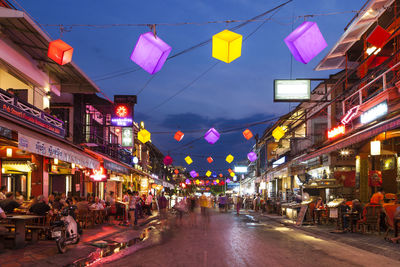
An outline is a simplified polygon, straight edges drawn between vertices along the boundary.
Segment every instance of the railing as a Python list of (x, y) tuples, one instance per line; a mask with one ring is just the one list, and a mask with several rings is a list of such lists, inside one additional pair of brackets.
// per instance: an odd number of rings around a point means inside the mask
[[(372, 80), (344, 99), (342, 103), (342, 108), (343, 114), (346, 114), (346, 106), (350, 107), (348, 110), (352, 107), (362, 104), (376, 95), (381, 92), (386, 90), (388, 87), (388, 85), (394, 84), (396, 76), (393, 74), (393, 70), (400, 66), (400, 62), (397, 63), (376, 77), (371, 76)], [(368, 90), (367, 94), (363, 95), (365, 90)], [(389, 77), (390, 82), (387, 81)]]

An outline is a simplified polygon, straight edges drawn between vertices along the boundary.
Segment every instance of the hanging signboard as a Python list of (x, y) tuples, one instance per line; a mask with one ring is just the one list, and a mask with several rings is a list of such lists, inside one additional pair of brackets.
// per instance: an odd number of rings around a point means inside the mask
[(361, 113), (360, 120), (361, 118), (361, 123), (364, 124), (371, 122), (387, 114), (388, 110), (387, 100), (386, 102), (386, 100), (371, 108), (362, 114)]
[(308, 207), (308, 205), (302, 205), (300, 211), (297, 216), (296, 226), (301, 226), (303, 223)]
[(345, 126), (343, 125), (341, 125), (336, 127), (329, 130), (328, 129), (328, 134), (327, 134), (329, 139), (332, 139), (340, 135), (344, 135), (345, 133)]
[(131, 127), (133, 126), (132, 109), (130, 105), (126, 104), (118, 104), (114, 106), (114, 111), (111, 118), (111, 125), (114, 126), (127, 127)]
[(311, 84), (310, 80), (274, 80), (274, 102), (298, 102), (310, 100), (311, 94)]
[(121, 132), (122, 134), (122, 146), (125, 147), (132, 147), (133, 145), (133, 128), (131, 127), (123, 127)]
[(360, 106), (358, 105), (351, 108), (351, 109), (347, 111), (346, 115), (342, 118), (341, 122), (345, 125), (351, 121), (357, 114)]

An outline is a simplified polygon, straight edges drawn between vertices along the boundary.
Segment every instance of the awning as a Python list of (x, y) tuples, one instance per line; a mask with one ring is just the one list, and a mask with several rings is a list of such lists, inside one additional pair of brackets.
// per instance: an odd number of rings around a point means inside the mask
[(319, 156), (325, 154), (341, 149), (360, 142), (366, 140), (379, 134), (383, 132), (391, 130), (400, 127), (400, 115), (397, 116), (382, 122), (378, 123), (377, 124), (355, 133), (347, 137), (337, 141), (325, 147), (311, 153), (306, 154), (295, 159), (298, 161), (305, 161)]
[(118, 162), (101, 153), (85, 148), (85, 152), (86, 152), (89, 154), (91, 154), (98, 158), (103, 160), (103, 165), (105, 169), (118, 173), (129, 175), (131, 173), (131, 169), (133, 169), (128, 165), (121, 163)]

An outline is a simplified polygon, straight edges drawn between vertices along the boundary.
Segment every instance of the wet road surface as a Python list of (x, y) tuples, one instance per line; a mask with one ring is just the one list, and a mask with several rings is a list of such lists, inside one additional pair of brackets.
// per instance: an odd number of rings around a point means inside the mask
[(330, 240), (326, 240), (313, 237), (300, 230), (287, 228), (271, 220), (260, 222), (253, 221), (251, 216), (242, 215), (238, 216), (232, 213), (224, 213), (212, 212), (209, 226), (205, 227), (204, 221), (198, 213), (196, 226), (192, 226), (188, 217), (184, 217), (182, 224), (172, 225), (170, 230), (162, 234), (162, 244), (143, 249), (123, 258), (110, 263), (105, 266), (338, 266), (342, 267), (349, 266), (400, 266), (400, 262), (388, 258), (383, 256)]

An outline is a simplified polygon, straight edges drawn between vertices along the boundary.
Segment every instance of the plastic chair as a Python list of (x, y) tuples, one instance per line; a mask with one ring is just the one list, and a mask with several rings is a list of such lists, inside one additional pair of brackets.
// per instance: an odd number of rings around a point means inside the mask
[(357, 229), (359, 229), (362, 225), (363, 229), (363, 233), (365, 233), (366, 226), (369, 229), (373, 228), (371, 229), (377, 230), (380, 235), (380, 214), (382, 207), (379, 205), (367, 204), (364, 208), (363, 212), (363, 216), (361, 220), (357, 221), (356, 228)]

